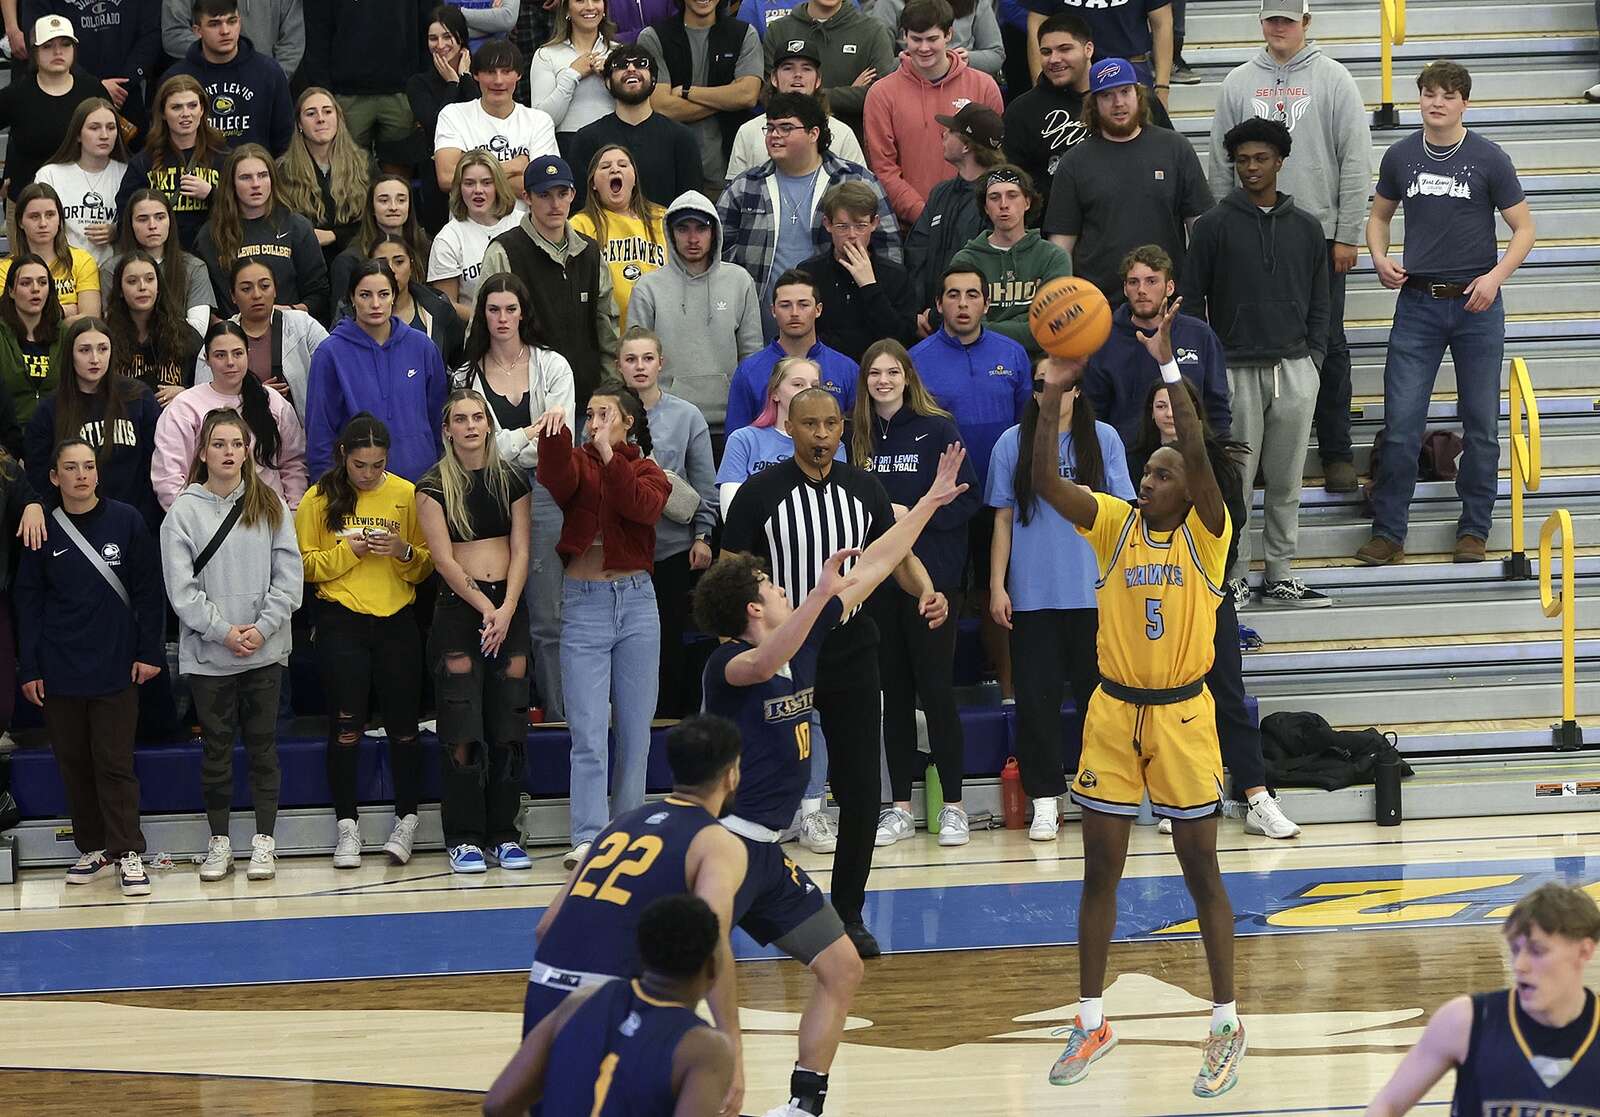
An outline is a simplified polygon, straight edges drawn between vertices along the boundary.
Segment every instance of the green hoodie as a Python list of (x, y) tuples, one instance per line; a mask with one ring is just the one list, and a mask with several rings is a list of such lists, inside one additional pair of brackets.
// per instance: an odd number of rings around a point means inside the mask
[(1028, 310), (1039, 287), (1050, 280), (1073, 275), (1071, 258), (1065, 250), (1041, 238), (1035, 230), (1028, 230), (1019, 242), (1008, 248), (999, 248), (990, 243), (990, 230), (985, 230), (971, 240), (952, 257), (946, 271), (959, 267), (969, 267), (984, 277), (987, 283), (989, 304), (985, 320), (987, 326), (1023, 344), (1031, 357), (1038, 357), (1042, 352), (1029, 327)]
[(58, 384), (63, 355), (60, 338), (49, 354), (47, 375), (42, 379), (29, 375), (16, 333), (8, 325), (0, 320), (0, 384), (10, 395), (14, 404), (18, 422), (25, 426), (41, 399), (55, 391)]

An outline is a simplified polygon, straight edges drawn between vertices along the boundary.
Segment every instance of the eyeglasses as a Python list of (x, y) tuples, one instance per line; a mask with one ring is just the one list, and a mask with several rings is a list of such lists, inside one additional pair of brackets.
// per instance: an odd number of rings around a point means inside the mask
[(808, 130), (802, 125), (786, 123), (773, 124), (769, 123), (762, 128), (766, 135), (785, 137), (796, 131), (803, 131)]

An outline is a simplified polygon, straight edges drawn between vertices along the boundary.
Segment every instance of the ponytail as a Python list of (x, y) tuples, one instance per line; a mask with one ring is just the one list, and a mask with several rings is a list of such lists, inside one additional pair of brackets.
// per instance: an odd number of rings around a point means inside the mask
[[(277, 422), (272, 413), (268, 390), (254, 374), (247, 371), (242, 381), (240, 411), (254, 436), (253, 457), (262, 467), (276, 469), (282, 438)], [(240, 324), (229, 320), (214, 323), (205, 335), (205, 350), (208, 355), (213, 340), (224, 335), (231, 335), (243, 341), (248, 349), (250, 339)]]
[(358, 494), (348, 474), (347, 459), (352, 451), (365, 448), (380, 448), (386, 451), (391, 447), (390, 433), (385, 423), (364, 410), (351, 418), (341, 432), (335, 447), (333, 465), (316, 481), (316, 487), (326, 503), (325, 521), (328, 532), (340, 532), (346, 518), (354, 513)]

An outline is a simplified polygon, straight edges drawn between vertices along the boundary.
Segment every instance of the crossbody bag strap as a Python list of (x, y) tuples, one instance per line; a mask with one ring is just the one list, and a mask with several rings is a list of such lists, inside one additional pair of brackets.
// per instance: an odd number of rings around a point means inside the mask
[(113, 590), (126, 607), (132, 608), (130, 595), (122, 581), (100, 554), (87, 540), (72, 522), (62, 508), (58, 507), (53, 511), (53, 518), (71, 541)]
[(227, 537), (242, 514), (244, 499), (240, 497), (196, 559), (192, 571), (197, 578)]

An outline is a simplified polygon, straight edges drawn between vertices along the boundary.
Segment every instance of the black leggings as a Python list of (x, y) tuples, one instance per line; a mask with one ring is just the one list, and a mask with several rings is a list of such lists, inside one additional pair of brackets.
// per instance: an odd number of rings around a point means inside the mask
[(378, 704), (389, 743), (397, 817), (417, 813), (420, 794), (421, 760), (417, 723), (422, 684), (422, 649), (413, 606), (408, 605), (387, 618), (359, 613), (324, 598), (318, 601), (316, 644), (324, 689), (330, 706), (327, 763), (337, 819), (358, 818), (358, 748), (367, 725), (371, 693), (376, 688)]
[(680, 718), (692, 708), (685, 696), (687, 656), (683, 640), (690, 614), (691, 571), (688, 550), (655, 560), (651, 575), (660, 625), (660, 645), (656, 717), (661, 718)]
[[(824, 644), (823, 657), (832, 660), (821, 667), (814, 700), (828, 744), (828, 779), (839, 808), (839, 832), (834, 856), (831, 898), (835, 909), (843, 922), (861, 922), (867, 880), (871, 870), (880, 800), (880, 711), (881, 689), (875, 640), (869, 634), (872, 618), (858, 615), (843, 629), (836, 629)], [(842, 640), (851, 642), (844, 655), (829, 656), (829, 643)]]
[[(1024, 791), (1029, 798), (1057, 797), (1067, 791), (1066, 771), (1075, 774), (1081, 753), (1081, 727), (1089, 700), (1099, 682), (1097, 651), (1098, 611), (1093, 609), (1013, 611), (1010, 638), (1017, 725), (1016, 750)], [(1071, 744), (1064, 743), (1061, 710), (1065, 687), (1070, 683), (1079, 731)]]
[(1231, 594), (1225, 594), (1217, 610), (1214, 663), (1205, 680), (1214, 700), (1216, 725), (1223, 761), (1228, 771), (1234, 798), (1242, 798), (1243, 789), (1265, 785), (1266, 781), (1260, 730), (1246, 711), (1237, 618)]
[(868, 601), (867, 610), (879, 628), (878, 660), (883, 694), (883, 738), (894, 802), (909, 801), (914, 780), (925, 769), (918, 746), (915, 715), (918, 702), (925, 712), (931, 750), (945, 801), (961, 802), (964, 771), (964, 736), (953, 691), (953, 662), (961, 600), (959, 592), (947, 593), (949, 612), (946, 622), (932, 631), (918, 612), (918, 600), (893, 585), (881, 587)]

